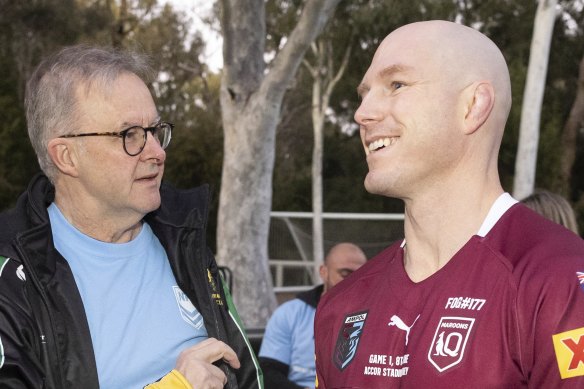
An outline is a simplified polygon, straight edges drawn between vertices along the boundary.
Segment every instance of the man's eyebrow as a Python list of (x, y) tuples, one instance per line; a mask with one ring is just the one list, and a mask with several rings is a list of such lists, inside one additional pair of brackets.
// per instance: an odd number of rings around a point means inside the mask
[(363, 97), (365, 93), (369, 90), (369, 86), (363, 82), (361, 82), (356, 89), (358, 96)]
[[(382, 79), (387, 78), (397, 73), (401, 73), (406, 72), (413, 68), (410, 66), (399, 64), (395, 64), (384, 68), (378, 72), (378, 77)], [(369, 85), (364, 81), (362, 81), (357, 88), (357, 92), (359, 96), (363, 96), (367, 92), (369, 91)]]
[(395, 64), (384, 68), (380, 71), (379, 70), (378, 76), (381, 78), (385, 78), (397, 73), (407, 72), (413, 68), (410, 66), (399, 64)]
[[(140, 125), (135, 122), (131, 121), (124, 121), (121, 125), (121, 127), (128, 128), (126, 127), (131, 127), (135, 126)], [(161, 122), (161, 116), (157, 116), (153, 121), (149, 123), (149, 126), (153, 126)]]

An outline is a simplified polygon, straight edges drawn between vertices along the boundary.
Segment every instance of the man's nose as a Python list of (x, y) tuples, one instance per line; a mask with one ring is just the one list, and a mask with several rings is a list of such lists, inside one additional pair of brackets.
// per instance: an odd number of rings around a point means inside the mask
[(364, 126), (371, 123), (382, 120), (382, 112), (379, 100), (375, 98), (375, 96), (371, 93), (369, 93), (363, 97), (361, 103), (355, 113), (354, 116), (355, 121), (361, 126)]
[(166, 156), (166, 152), (162, 147), (159, 139), (153, 134), (148, 130), (146, 133), (146, 143), (143, 150), (141, 154), (147, 159), (153, 158), (158, 160), (161, 163), (165, 161)]

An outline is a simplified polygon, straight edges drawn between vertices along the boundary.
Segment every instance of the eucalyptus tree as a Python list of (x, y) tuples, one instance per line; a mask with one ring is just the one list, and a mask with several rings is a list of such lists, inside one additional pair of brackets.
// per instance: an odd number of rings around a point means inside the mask
[(526, 197), (532, 193), (535, 185), (536, 166), (538, 145), (540, 129), (540, 119), (547, 72), (549, 55), (554, 23), (556, 19), (557, 9), (556, 11), (557, 0), (540, 0), (535, 17), (533, 33), (531, 43), (529, 64), (522, 108), (522, 117), (521, 122), (513, 192), (514, 196), (521, 199)]
[(266, 43), (266, 17), (264, 0), (221, 0), (224, 66), (220, 98), (224, 133), (224, 155), (218, 224), (218, 259), (233, 269), (235, 276), (234, 283), (235, 301), (247, 326), (264, 325), (276, 305), (269, 272), (267, 249), (269, 223), (272, 195), (272, 175), (274, 166), (276, 129), (279, 119), (282, 101), (286, 90), (292, 82), (302, 59), (309, 46), (323, 29), (325, 24), (332, 15), (339, 0), (305, 0), (294, 28), (267, 69), (264, 58)]

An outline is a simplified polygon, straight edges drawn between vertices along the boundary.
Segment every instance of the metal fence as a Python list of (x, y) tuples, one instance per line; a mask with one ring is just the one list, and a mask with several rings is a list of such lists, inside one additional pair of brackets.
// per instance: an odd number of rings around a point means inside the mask
[[(312, 219), (314, 215), (310, 212), (272, 212), (269, 239), (269, 262), (274, 286), (277, 292), (284, 292), (288, 290), (298, 290), (319, 283), (318, 268), (322, 262), (322, 258), (313, 259)], [(323, 213), (324, 252), (326, 253), (331, 247), (340, 242), (351, 242), (362, 248), (369, 259), (393, 242), (403, 237), (403, 214), (342, 213)]]

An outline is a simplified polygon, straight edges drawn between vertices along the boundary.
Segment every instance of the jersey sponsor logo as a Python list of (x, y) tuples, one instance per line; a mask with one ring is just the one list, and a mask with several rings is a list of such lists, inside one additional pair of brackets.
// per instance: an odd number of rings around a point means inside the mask
[(553, 335), (552, 338), (559, 370), (562, 379), (579, 376), (584, 376), (584, 327)]
[(23, 269), (23, 265), (19, 265), (16, 271), (16, 273), (17, 277), (22, 281), (26, 281), (26, 277)]
[(457, 365), (462, 361), (467, 343), (470, 334), (475, 320), (474, 318), (454, 317), (442, 317), (438, 325), (430, 348), (428, 354), (428, 359), (439, 372), (443, 372)]
[(181, 316), (185, 322), (192, 326), (196, 329), (201, 329), (204, 323), (202, 316), (197, 310), (188, 297), (178, 286), (173, 286), (173, 290), (179, 309)]
[(409, 336), (410, 331), (418, 319), (419, 319), (420, 315), (418, 315), (414, 321), (411, 326), (406, 325), (401, 318), (400, 319), (397, 315), (393, 315), (390, 319), (388, 326), (394, 326), (397, 328), (406, 332), (405, 344), (407, 347)]
[(584, 272), (577, 272), (577, 278), (578, 278), (581, 289), (584, 290)]
[(350, 364), (356, 354), (357, 349), (363, 330), (368, 311), (362, 311), (364, 312), (352, 313), (346, 316), (345, 317), (337, 338), (333, 356), (333, 362), (338, 369), (342, 371)]

